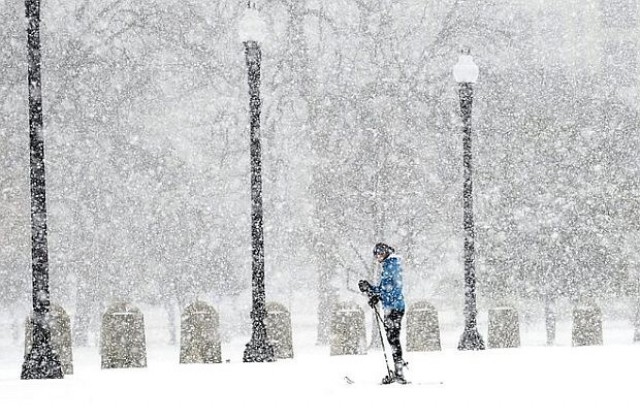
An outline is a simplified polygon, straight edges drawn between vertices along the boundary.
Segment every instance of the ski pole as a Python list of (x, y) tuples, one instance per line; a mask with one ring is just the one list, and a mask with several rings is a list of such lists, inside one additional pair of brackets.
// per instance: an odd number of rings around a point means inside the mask
[(390, 368), (389, 365), (386, 348), (384, 343), (384, 339), (382, 333), (382, 328), (384, 328), (384, 323), (379, 313), (377, 304), (373, 306), (374, 312), (376, 316), (378, 324), (378, 329), (381, 343), (385, 360), (385, 364), (387, 369), (389, 379), (390, 378), (392, 377), (392, 373)]

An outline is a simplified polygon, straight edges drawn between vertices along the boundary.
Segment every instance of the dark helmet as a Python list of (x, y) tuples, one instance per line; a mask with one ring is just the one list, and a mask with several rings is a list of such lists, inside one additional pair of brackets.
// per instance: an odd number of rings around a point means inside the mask
[(374, 247), (373, 252), (374, 258), (375, 256), (384, 255), (389, 255), (395, 252), (395, 249), (388, 245), (380, 242), (381, 243), (377, 243)]

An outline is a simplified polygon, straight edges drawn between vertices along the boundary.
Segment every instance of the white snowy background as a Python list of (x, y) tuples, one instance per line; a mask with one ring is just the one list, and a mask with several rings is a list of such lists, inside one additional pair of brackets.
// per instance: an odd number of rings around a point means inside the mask
[[(267, 300), (285, 304), (292, 312), (295, 359), (263, 365), (243, 364), (240, 357), (249, 337), (251, 305), (248, 92), (243, 47), (237, 33), (246, 1), (153, 0), (142, 3), (129, 0), (51, 0), (42, 2), (43, 89), (51, 295), (71, 316), (76, 372), (60, 382), (20, 381), (25, 318), (31, 306), (28, 124), (24, 3), (0, 0), (0, 412), (3, 418), (37, 418), (43, 409), (54, 419), (121, 414), (121, 418), (198, 415), (247, 417), (262, 412), (280, 416), (386, 417), (396, 410), (403, 417), (465, 418), (632, 418), (637, 351), (632, 339), (638, 326), (639, 137), (640, 6), (636, 0), (425, 1), (421, 0), (265, 0), (257, 3), (270, 32), (262, 47), (262, 122)], [(407, 301), (429, 300), (440, 313), (443, 351), (408, 354), (410, 380), (445, 384), (386, 388), (375, 385), (385, 373), (382, 354), (373, 348), (366, 356), (330, 357), (327, 342), (327, 309), (334, 300), (358, 299), (345, 286), (374, 275), (370, 249), (377, 240), (389, 241), (403, 255)], [(519, 310), (522, 348), (471, 353), (455, 351), (463, 326), (462, 219), (462, 147), (458, 96), (451, 72), (461, 46), (469, 46), (480, 69), (473, 109), (474, 193), (480, 333), (486, 338), (488, 309), (506, 304)], [(140, 307), (147, 321), (149, 368), (137, 370), (101, 371), (98, 350), (100, 316), (109, 304), (124, 299)], [(178, 365), (180, 311), (198, 298), (211, 303), (220, 312), (224, 364), (210, 366)], [(577, 303), (596, 303), (603, 311), (604, 346), (571, 348), (571, 310)], [(554, 313), (558, 321), (555, 346), (545, 346), (545, 311)], [(352, 375), (357, 384), (346, 385), (343, 376)]]

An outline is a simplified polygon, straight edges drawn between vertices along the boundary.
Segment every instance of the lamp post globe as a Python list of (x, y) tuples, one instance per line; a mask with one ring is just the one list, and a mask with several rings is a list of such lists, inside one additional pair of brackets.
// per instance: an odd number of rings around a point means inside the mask
[(474, 63), (473, 58), (468, 52), (459, 55), (457, 64), (453, 67), (453, 71), (454, 79), (459, 83), (476, 83), (479, 74), (479, 70), (478, 66)]
[(459, 88), (460, 107), (463, 126), (463, 173), (464, 177), (463, 190), (463, 216), (464, 238), (464, 271), (465, 303), (464, 307), (465, 323), (464, 330), (458, 345), (458, 350), (481, 350), (485, 348), (484, 342), (477, 329), (477, 309), (475, 263), (475, 232), (473, 206), (472, 161), (472, 147), (471, 122), (473, 95), (473, 85), (477, 81), (479, 70), (468, 50), (467, 51), (460, 55), (457, 63), (453, 69), (453, 74)]
[(260, 94), (261, 44), (264, 40), (266, 35), (266, 25), (250, 1), (239, 26), (239, 36), (245, 47), (245, 56), (248, 73), (250, 116), (250, 154), (251, 176), (251, 221), (252, 243), (252, 335), (250, 341), (246, 346), (243, 358), (243, 362), (256, 362), (275, 361), (274, 349), (268, 341), (265, 323), (266, 312), (264, 278), (264, 242), (262, 192), (261, 157), (260, 123), (261, 103)]

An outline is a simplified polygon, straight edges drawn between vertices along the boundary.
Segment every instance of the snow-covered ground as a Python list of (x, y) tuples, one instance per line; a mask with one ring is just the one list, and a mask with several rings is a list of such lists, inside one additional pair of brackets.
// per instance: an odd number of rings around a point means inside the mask
[[(24, 381), (18, 379), (22, 362), (21, 345), (9, 340), (0, 343), (0, 414), (2, 419), (143, 419), (230, 418), (301, 419), (305, 418), (344, 419), (422, 418), (427, 419), (636, 419), (637, 380), (640, 376), (640, 347), (632, 344), (632, 330), (623, 325), (605, 324), (605, 346), (571, 348), (569, 324), (560, 324), (558, 332), (558, 345), (545, 347), (541, 328), (528, 328), (523, 331), (523, 348), (464, 352), (454, 350), (460, 330), (443, 325), (443, 350), (439, 352), (408, 353), (410, 385), (378, 385), (385, 372), (382, 350), (372, 349), (364, 356), (329, 356), (329, 347), (315, 345), (315, 327), (308, 318), (294, 324), (295, 358), (271, 363), (246, 364), (240, 361), (248, 337), (238, 337), (223, 345), (223, 358), (229, 362), (212, 365), (179, 365), (178, 347), (165, 344), (151, 336), (148, 342), (148, 368), (117, 370), (101, 370), (97, 347), (74, 348), (74, 373), (62, 380)], [(348, 376), (356, 382), (348, 385), (344, 376)], [(486, 324), (480, 330), (486, 338)]]

